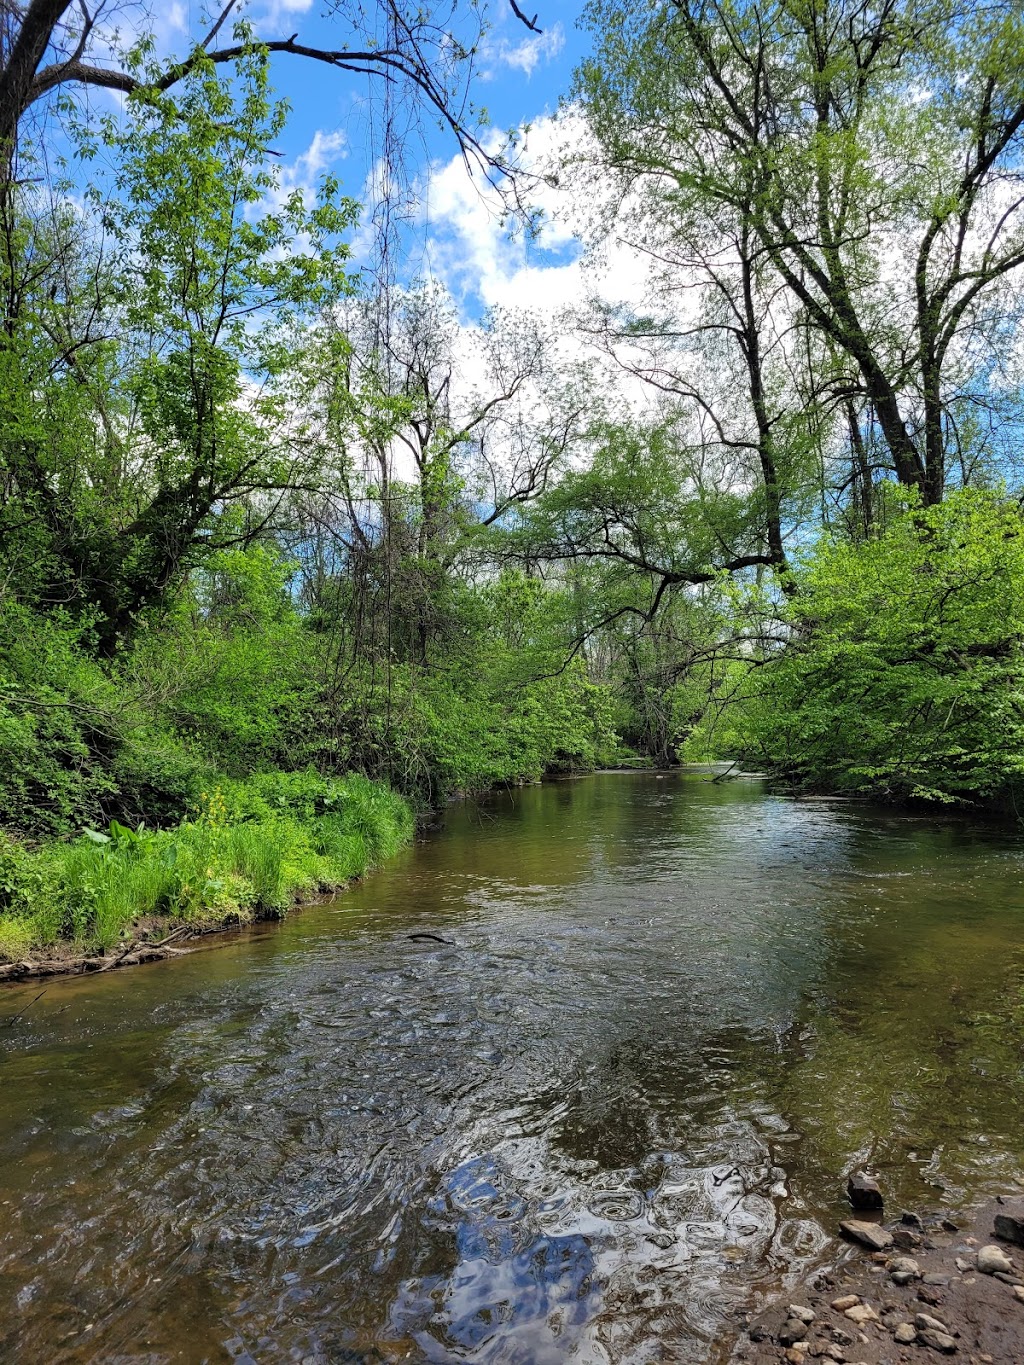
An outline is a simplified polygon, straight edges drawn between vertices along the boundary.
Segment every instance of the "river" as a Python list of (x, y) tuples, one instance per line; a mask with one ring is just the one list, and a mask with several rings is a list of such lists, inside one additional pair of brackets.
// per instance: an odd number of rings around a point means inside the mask
[(851, 803), (787, 801), (747, 778), (722, 783), (694, 773), (593, 775), (450, 810), (444, 828), (335, 901), (171, 962), (84, 979), (4, 990), (0, 1004), (0, 1360), (25, 1365), (65, 1363), (456, 1361), (524, 1365), (720, 1361), (738, 1315), (789, 1279), (833, 1257), (847, 1171), (868, 1160), (879, 1173), (891, 1207), (959, 1207), (1024, 1176), (1024, 857), (1019, 836), (959, 819), (880, 812)]

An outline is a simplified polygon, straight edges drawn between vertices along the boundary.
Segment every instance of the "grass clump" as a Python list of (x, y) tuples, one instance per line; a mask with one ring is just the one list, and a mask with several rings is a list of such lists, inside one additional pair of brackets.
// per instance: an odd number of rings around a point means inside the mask
[(246, 782), (227, 782), (202, 795), (191, 817), (167, 831), (132, 830), (113, 821), (107, 832), (89, 831), (77, 838), (31, 850), (6, 835), (0, 843), (0, 960), (17, 960), (34, 950), (65, 942), (84, 952), (109, 949), (157, 917), (173, 922), (212, 926), (283, 915), (291, 904), (306, 897), (339, 888), (396, 851), (411, 837), (414, 823), (410, 806), (387, 788), (357, 776), (334, 780), (312, 773), (265, 773)]

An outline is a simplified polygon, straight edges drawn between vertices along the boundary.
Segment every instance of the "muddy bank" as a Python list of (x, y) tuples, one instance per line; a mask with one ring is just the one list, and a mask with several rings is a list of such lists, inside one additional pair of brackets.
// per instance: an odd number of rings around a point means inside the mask
[(854, 1365), (911, 1365), (946, 1359), (969, 1365), (1023, 1365), (1024, 1350), (1024, 1196), (1004, 1196), (955, 1221), (939, 1215), (922, 1219), (910, 1213), (897, 1220), (862, 1225), (863, 1244), (852, 1244), (847, 1257), (831, 1270), (817, 1273), (752, 1318), (730, 1359), (743, 1365), (800, 1365), (817, 1361)]
[(119, 946), (108, 953), (83, 955), (76, 953), (71, 945), (57, 945), (51, 952), (39, 953), (15, 962), (0, 963), (0, 985), (61, 976), (103, 973), (115, 969), (164, 960), (193, 951), (200, 946), (216, 946), (208, 941), (214, 937), (221, 941), (251, 925), (236, 923), (228, 925), (200, 926), (185, 925), (172, 930), (169, 924), (165, 926), (165, 932), (152, 938), (141, 938)]
[[(206, 921), (184, 924), (169, 918), (151, 916), (140, 922), (133, 937), (104, 953), (84, 954), (78, 952), (73, 944), (59, 943), (17, 961), (0, 963), (0, 988), (9, 983), (18, 984), (37, 979), (76, 975), (99, 974), (117, 969), (165, 960), (203, 949), (214, 948), (234, 940), (239, 934), (267, 928), (284, 917), (279, 911), (271, 913), (259, 913), (246, 920)], [(305, 908), (324, 903), (347, 890), (361, 879), (354, 880), (322, 895), (294, 902), (286, 913), (291, 915)]]

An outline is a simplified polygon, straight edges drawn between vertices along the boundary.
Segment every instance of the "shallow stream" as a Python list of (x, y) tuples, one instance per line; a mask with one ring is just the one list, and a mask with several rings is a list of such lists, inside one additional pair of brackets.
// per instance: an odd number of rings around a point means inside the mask
[(796, 802), (767, 794), (759, 782), (686, 774), (599, 774), (449, 811), (444, 828), (338, 900), (176, 961), (84, 979), (0, 992), (0, 1361), (117, 1363), (463, 1361), (525, 1365), (721, 1361), (739, 1313), (801, 1271), (833, 1258), (846, 1172), (865, 1161), (878, 1170), (891, 1207), (958, 1207), (1024, 1177), (1024, 846), (1014, 831), (830, 802)]

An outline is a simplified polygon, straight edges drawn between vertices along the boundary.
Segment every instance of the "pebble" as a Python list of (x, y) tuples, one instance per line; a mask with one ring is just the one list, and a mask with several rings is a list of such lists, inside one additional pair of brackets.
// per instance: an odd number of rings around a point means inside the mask
[(792, 1346), (806, 1338), (808, 1334), (808, 1323), (795, 1318), (790, 1318), (783, 1325), (778, 1338), (781, 1344), (785, 1346)]
[(981, 1247), (977, 1253), (977, 1269), (981, 1272), (987, 1274), (993, 1274), (998, 1271), (1010, 1273), (1013, 1269), (1012, 1261), (1001, 1248), (990, 1244)]
[(949, 1334), (949, 1329), (945, 1323), (938, 1319), (926, 1313), (919, 1313), (915, 1316), (914, 1323), (915, 1327), (919, 1330), (931, 1330)]
[(1018, 1275), (996, 1270), (993, 1277), (1011, 1285), (1024, 1283)]
[(842, 1347), (832, 1343), (824, 1346), (821, 1352), (821, 1357), (837, 1363), (837, 1365), (845, 1365), (846, 1359), (846, 1354)]
[(890, 1274), (907, 1274), (910, 1276), (917, 1276), (920, 1272), (920, 1268), (918, 1262), (909, 1256), (899, 1256), (890, 1260), (889, 1263)]
[(814, 1310), (802, 1305), (791, 1304), (788, 1307), (789, 1318), (808, 1324), (815, 1322), (816, 1314)]
[(850, 1295), (840, 1296), (831, 1302), (832, 1309), (839, 1312), (843, 1312), (859, 1304), (861, 1301), (859, 1296), (855, 1294), (848, 1294)]
[(910, 1322), (902, 1322), (895, 1328), (894, 1335), (895, 1341), (900, 1344), (911, 1344), (917, 1339), (917, 1330)]
[(897, 1226), (892, 1233), (895, 1246), (902, 1250), (907, 1251), (914, 1249), (921, 1244), (921, 1238), (904, 1226)]
[(806, 1349), (800, 1349), (796, 1346), (792, 1346), (787, 1348), (784, 1354), (784, 1359), (791, 1365), (803, 1365), (806, 1353)]
[(870, 1305), (861, 1303), (844, 1310), (844, 1315), (859, 1326), (871, 1321), (878, 1321), (878, 1314)]
[(1018, 1285), (1013, 1285), (1013, 1292), (1018, 1301), (1024, 1302), (1024, 1286)]
[(923, 1344), (933, 1349), (946, 1353), (954, 1353), (956, 1349), (956, 1341), (945, 1332), (933, 1330), (926, 1330), (918, 1333), (918, 1340)]
[(947, 1286), (949, 1283), (949, 1277), (945, 1275), (937, 1273), (930, 1273), (923, 1276), (923, 1284), (931, 1286)]
[(966, 1272), (976, 1269), (973, 1259), (969, 1259), (961, 1257), (956, 1257), (956, 1263), (957, 1269), (962, 1272)]

